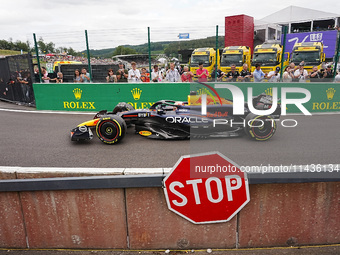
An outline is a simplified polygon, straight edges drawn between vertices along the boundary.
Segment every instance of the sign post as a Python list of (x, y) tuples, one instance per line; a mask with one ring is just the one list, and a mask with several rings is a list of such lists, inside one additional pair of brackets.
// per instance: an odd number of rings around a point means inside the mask
[(216, 223), (229, 221), (250, 201), (248, 182), (246, 173), (242, 172), (237, 164), (218, 152), (194, 155), (181, 157), (169, 174), (164, 178), (164, 191), (168, 207), (172, 211), (195, 224)]

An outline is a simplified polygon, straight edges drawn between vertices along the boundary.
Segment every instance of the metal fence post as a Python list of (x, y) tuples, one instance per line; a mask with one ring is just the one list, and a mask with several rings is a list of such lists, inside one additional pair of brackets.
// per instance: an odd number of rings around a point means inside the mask
[(334, 60), (333, 75), (333, 79), (335, 78), (337, 70), (337, 66), (339, 59), (340, 43), (340, 31), (338, 31), (337, 49), (336, 52)]
[(280, 77), (280, 81), (281, 83), (283, 79), (283, 75), (284, 61), (285, 53), (286, 43), (287, 27), (288, 26), (283, 26), (283, 45), (281, 62)]
[(150, 27), (148, 27), (148, 51), (149, 65), (150, 81), (151, 83), (151, 71), (152, 73), (151, 68), (151, 50), (150, 35)]
[(218, 50), (219, 52), (218, 45), (218, 25), (216, 25), (216, 50), (215, 65), (215, 82), (217, 82), (217, 78), (218, 64), (218, 54), (219, 56), (218, 52), (219, 54)]
[(42, 83), (41, 69), (39, 55), (38, 47), (36, 39), (36, 36), (34, 32), (33, 35), (35, 47), (36, 54), (38, 67), (39, 71), (38, 71), (40, 83)]
[(91, 65), (90, 58), (90, 54), (88, 41), (88, 37), (87, 30), (85, 30), (86, 46), (87, 50), (88, 66), (90, 78), (91, 83), (93, 81), (92, 74)]

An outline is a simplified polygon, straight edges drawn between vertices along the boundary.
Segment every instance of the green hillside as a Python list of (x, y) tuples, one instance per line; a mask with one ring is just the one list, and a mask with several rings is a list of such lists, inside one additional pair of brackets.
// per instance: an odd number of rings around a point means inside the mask
[[(5, 56), (16, 55), (20, 55), (21, 53), (21, 51), (7, 50), (0, 49), (0, 56)], [(26, 53), (28, 52), (23, 52)]]
[[(203, 47), (211, 47), (216, 48), (216, 37), (207, 37), (209, 38), (183, 41), (173, 41), (155, 42), (151, 42), (150, 46), (152, 54), (165, 54), (168, 56), (178, 56), (178, 50), (193, 49)], [(109, 58), (115, 55), (119, 55), (122, 53), (128, 52), (127, 54), (137, 53), (138, 54), (148, 54), (148, 43), (137, 45), (123, 45), (119, 46), (122, 51), (116, 51), (117, 48), (113, 48), (96, 50), (90, 50), (91, 57), (100, 57)], [(219, 48), (224, 48), (224, 36), (219, 36), (218, 40)], [(129, 51), (133, 49), (135, 51)]]

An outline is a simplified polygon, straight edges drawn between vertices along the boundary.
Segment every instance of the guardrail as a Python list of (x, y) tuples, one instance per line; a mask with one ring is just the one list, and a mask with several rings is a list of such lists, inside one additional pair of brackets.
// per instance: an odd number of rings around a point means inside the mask
[[(162, 187), (162, 182), (165, 175), (163, 174), (155, 174), (151, 175), (125, 175), (103, 176), (77, 177), (48, 178), (24, 179), (0, 180), (0, 192), (11, 192), (34, 191), (45, 191), (68, 190), (97, 189), (109, 189), (132, 188), (147, 188)], [(324, 167), (321, 172), (303, 172), (281, 173), (251, 173), (247, 176), (249, 184), (268, 184), (299, 183), (330, 182), (340, 182), (340, 171), (335, 171), (329, 167)]]

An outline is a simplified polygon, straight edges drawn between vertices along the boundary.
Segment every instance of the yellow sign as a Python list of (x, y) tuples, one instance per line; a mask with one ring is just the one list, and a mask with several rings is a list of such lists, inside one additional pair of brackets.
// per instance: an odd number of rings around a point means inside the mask
[(74, 101), (68, 102), (70, 101), (64, 101), (63, 104), (63, 108), (66, 109), (79, 109), (94, 110), (96, 109), (94, 105), (96, 103), (94, 102), (84, 102), (78, 101), (81, 99), (83, 91), (79, 88), (76, 88), (72, 90), (76, 100), (79, 100), (75, 102)]
[(272, 92), (272, 88), (269, 88), (265, 90), (265, 94), (271, 96), (273, 96)]
[(131, 90), (131, 92), (133, 96), (134, 100), (139, 100), (141, 96), (142, 90), (138, 88), (135, 88)]
[(336, 90), (333, 88), (328, 88), (326, 91), (328, 100), (332, 100), (335, 94)]
[(298, 47), (298, 50), (317, 50), (316, 47)]
[(224, 53), (226, 54), (240, 54), (240, 51), (238, 50), (229, 50)]
[(274, 50), (272, 49), (258, 49), (257, 52), (274, 52)]
[(77, 100), (80, 100), (82, 95), (82, 90), (78, 88), (75, 88), (73, 91), (74, 95)]
[[(324, 102), (318, 103), (320, 102), (313, 102), (313, 110), (340, 110), (340, 102)], [(326, 91), (327, 99), (329, 100), (333, 100), (336, 90), (333, 88), (328, 88)]]

